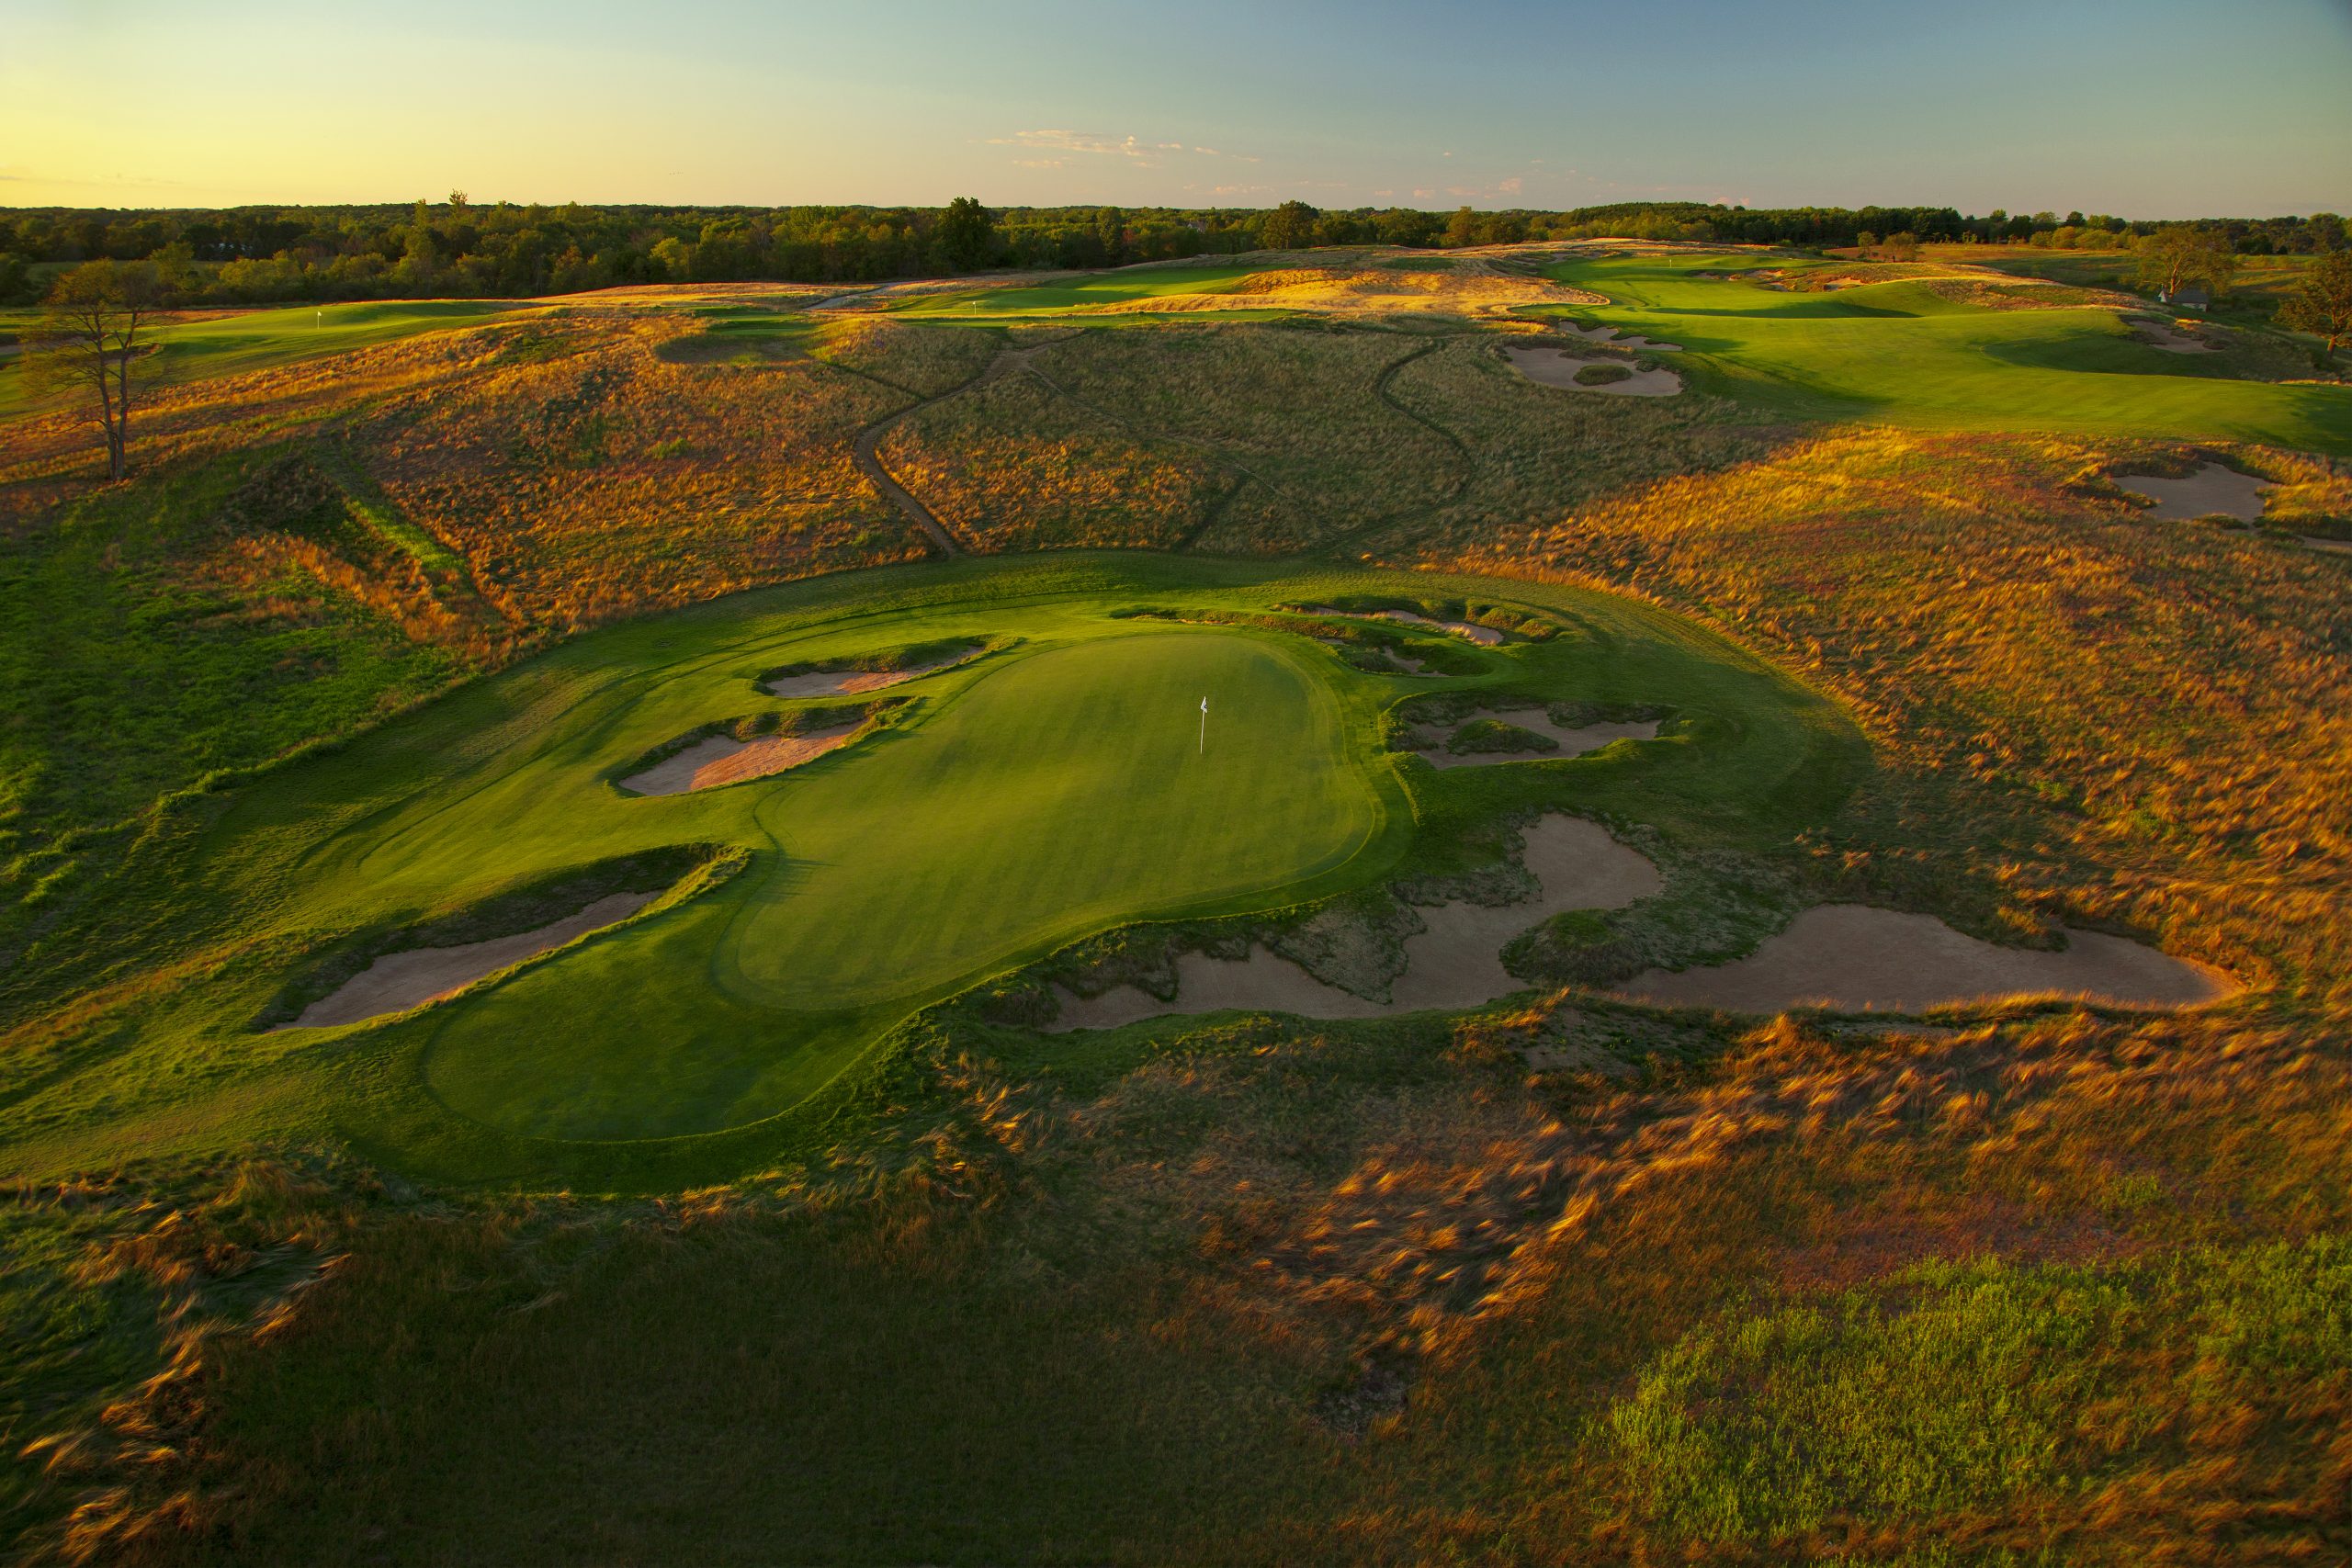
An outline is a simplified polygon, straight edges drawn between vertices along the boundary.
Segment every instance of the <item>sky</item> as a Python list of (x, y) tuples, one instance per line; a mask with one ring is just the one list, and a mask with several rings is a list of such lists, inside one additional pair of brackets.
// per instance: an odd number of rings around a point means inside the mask
[(0, 0), (0, 206), (164, 207), (443, 199), (717, 204), (1030, 204), (1573, 207), (1645, 198), (1781, 205), (1921, 204), (2153, 219), (2352, 211), (2352, 0), (1611, 0), (1610, 4), (1263, 0), (1136, 5), (1109, 0), (824, 1), (413, 0), (364, 8), (266, 0)]

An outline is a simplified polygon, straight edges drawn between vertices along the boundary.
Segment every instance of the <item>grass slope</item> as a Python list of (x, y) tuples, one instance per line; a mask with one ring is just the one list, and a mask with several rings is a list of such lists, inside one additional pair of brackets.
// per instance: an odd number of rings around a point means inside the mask
[(2317, 451), (2352, 453), (2352, 388), (2244, 382), (2139, 342), (2112, 312), (2079, 309), (1989, 310), (1947, 299), (1917, 281), (1899, 280), (1826, 292), (1782, 293), (1735, 277), (1691, 276), (1725, 265), (1724, 256), (1685, 254), (1569, 262), (1549, 269), (1559, 280), (1605, 294), (1611, 303), (1574, 313), (1684, 348), (1674, 363), (1701, 387), (1790, 418), (1874, 422), (1918, 428), (2048, 432), (2258, 442)]

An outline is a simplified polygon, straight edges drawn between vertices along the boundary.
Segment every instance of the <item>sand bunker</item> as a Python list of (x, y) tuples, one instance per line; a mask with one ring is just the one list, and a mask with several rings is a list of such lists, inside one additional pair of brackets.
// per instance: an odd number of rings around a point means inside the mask
[(2148, 318), (2130, 318), (2128, 322), (2134, 333), (2149, 344), (2163, 351), (2177, 354), (2201, 354), (2218, 352), (2217, 346), (2177, 329), (2168, 322)]
[(1554, 322), (1552, 330), (1572, 335), (1590, 344), (1602, 344), (1638, 351), (1681, 352), (1681, 345), (1647, 339), (1642, 335), (1603, 326), (1585, 327), (1568, 322)]
[(795, 698), (858, 694), (882, 689), (966, 663), (979, 656), (981, 649), (962, 654), (895, 671), (820, 671), (778, 677), (762, 683), (764, 691), (780, 697)]
[(574, 915), (534, 931), (458, 946), (423, 948), (382, 956), (327, 997), (309, 1005), (288, 1028), (333, 1027), (398, 1012), (452, 995), (489, 975), (627, 918), (659, 896), (650, 892), (625, 892), (600, 898)]
[(1544, 386), (1574, 391), (1653, 397), (1678, 395), (1684, 388), (1678, 374), (1662, 368), (1644, 370), (1624, 367), (1632, 372), (1625, 379), (1596, 384), (1581, 384), (1575, 379), (1577, 372), (1596, 363), (1615, 363), (1577, 357), (1565, 349), (1535, 345), (1508, 344), (1503, 351), (1512, 367), (1527, 378)]
[(1521, 761), (1566, 759), (1598, 750), (1621, 739), (1656, 739), (1659, 726), (1656, 720), (1629, 723), (1605, 723), (1572, 728), (1556, 725), (1544, 708), (1526, 708), (1474, 714), (1548, 737), (1559, 744), (1555, 750), (1487, 751), (1455, 754), (1445, 750), (1442, 735), (1416, 749), (1418, 754), (1439, 769)]
[(782, 773), (843, 747), (854, 738), (859, 727), (853, 724), (796, 735), (761, 738), (748, 742), (723, 736), (709, 737), (688, 747), (650, 769), (619, 781), (621, 787), (643, 795), (673, 795), (713, 788)]
[(2206, 463), (2184, 479), (2133, 474), (2113, 475), (2116, 484), (2128, 491), (2152, 498), (2156, 503), (2146, 514), (2156, 519), (2185, 520), (2219, 514), (2251, 523), (2261, 518), (2266, 503), (2260, 492), (2274, 482), (2256, 476), (2245, 475), (2219, 464)]
[(1620, 988), (1633, 999), (1762, 1013), (1807, 1004), (1855, 1010), (1917, 1011), (1942, 1005), (2034, 995), (2062, 995), (2120, 1006), (2161, 1008), (2192, 1006), (2221, 999), (2239, 988), (2226, 975), (2123, 939), (2096, 932), (2068, 931), (2069, 946), (2056, 953), (1999, 947), (1957, 931), (1932, 917), (1854, 905), (1825, 905), (1806, 911), (1748, 957), (1727, 964), (1682, 971), (1649, 970)]
[(1660, 891), (1663, 880), (1648, 858), (1619, 843), (1595, 822), (1553, 815), (1526, 830), (1523, 863), (1541, 886), (1536, 898), (1495, 908), (1458, 902), (1419, 910), (1428, 929), (1406, 941), (1407, 968), (1386, 1003), (1374, 1002), (1322, 983), (1289, 961), (1259, 947), (1238, 962), (1189, 953), (1179, 959), (1177, 1000), (1170, 1004), (1133, 987), (1119, 987), (1090, 999), (1062, 993), (1060, 1017), (1048, 1032), (1112, 1028), (1162, 1014), (1231, 1010), (1283, 1012), (1316, 1018), (1358, 1018), (1476, 1006), (1527, 986), (1505, 971), (1498, 954), (1511, 938), (1567, 909), (1620, 908)]
[(1498, 646), (1504, 640), (1503, 633), (1494, 628), (1465, 621), (1433, 619), (1412, 612), (1393, 610), (1373, 612), (1373, 617), (1441, 630), (1464, 637), (1481, 646)]

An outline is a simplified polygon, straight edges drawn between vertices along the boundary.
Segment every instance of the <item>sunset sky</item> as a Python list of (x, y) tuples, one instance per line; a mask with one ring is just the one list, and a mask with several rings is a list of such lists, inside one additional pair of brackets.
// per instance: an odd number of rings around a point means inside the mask
[(359, 11), (258, 0), (164, 4), (0, 0), (0, 205), (160, 206), (398, 200), (465, 189), (477, 200), (731, 203), (982, 201), (1262, 206), (1295, 197), (1317, 204), (1564, 208), (1632, 198), (1789, 204), (1939, 203), (1973, 211), (2083, 209), (2131, 217), (2256, 216), (2352, 209), (2352, 0), (1939, 5), (1793, 0), (1780, 4), (1228, 4), (1224, 2), (824, 5), (412, 2)]

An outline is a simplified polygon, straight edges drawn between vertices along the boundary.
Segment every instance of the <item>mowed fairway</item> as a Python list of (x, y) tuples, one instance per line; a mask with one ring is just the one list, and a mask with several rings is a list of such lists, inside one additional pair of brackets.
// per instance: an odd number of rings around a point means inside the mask
[[(494, 299), (451, 299), (365, 302), (231, 311), (162, 324), (149, 334), (160, 350), (151, 371), (154, 381), (171, 384), (249, 372), (348, 351), (421, 333), (485, 323), (502, 316), (544, 309), (536, 303)], [(34, 406), (25, 392), (22, 374), (7, 360), (0, 360), (0, 415)]]
[(1023, 287), (925, 294), (896, 309), (907, 315), (977, 315), (1052, 313), (1083, 307), (1127, 304), (1151, 298), (1230, 292), (1234, 285), (1261, 269), (1244, 265), (1187, 265), (1125, 268), (1080, 276), (1066, 281)]
[(1752, 258), (1696, 254), (1570, 262), (1549, 269), (1555, 279), (1605, 294), (1611, 303), (1573, 314), (1683, 347), (1675, 367), (1690, 372), (1694, 386), (1795, 418), (1867, 421), (1924, 428), (2051, 432), (2259, 442), (2314, 451), (2352, 452), (2352, 388), (2315, 384), (2275, 384), (2233, 379), (2140, 342), (2114, 311), (2089, 309), (1992, 310), (1949, 299), (1919, 281), (1893, 281), (1824, 292), (1780, 292), (1738, 277), (1693, 277), (1694, 271), (1754, 266)]

